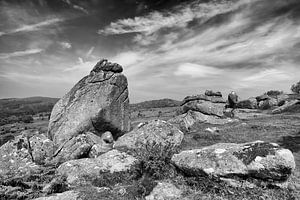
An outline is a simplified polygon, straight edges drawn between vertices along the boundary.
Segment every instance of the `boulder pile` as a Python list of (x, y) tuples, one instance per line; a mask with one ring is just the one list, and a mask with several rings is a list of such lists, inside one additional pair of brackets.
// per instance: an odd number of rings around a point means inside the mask
[(188, 96), (184, 98), (181, 104), (182, 114), (171, 119), (167, 121), (178, 126), (182, 129), (187, 130), (196, 123), (201, 122), (199, 123), (222, 124), (228, 123), (234, 121), (233, 119), (227, 118), (224, 114), (225, 109), (226, 101), (222, 96), (221, 92), (215, 92), (208, 90), (203, 94), (191, 96)]

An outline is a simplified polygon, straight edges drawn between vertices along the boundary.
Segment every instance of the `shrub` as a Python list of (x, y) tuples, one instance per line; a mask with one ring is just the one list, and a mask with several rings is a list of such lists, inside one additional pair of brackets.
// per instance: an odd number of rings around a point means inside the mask
[(297, 83), (292, 85), (291, 88), (291, 90), (293, 93), (300, 94), (300, 81), (298, 82)]
[(178, 148), (173, 145), (169, 143), (165, 145), (158, 143), (152, 142), (148, 142), (145, 144), (141, 144), (139, 148), (136, 149), (132, 152), (135, 157), (139, 160), (140, 160), (140, 164), (136, 167), (137, 174), (141, 176), (145, 176), (150, 177), (154, 179), (159, 180), (176, 176), (176, 171), (175, 166), (171, 163), (171, 159), (172, 155), (178, 152)]
[(283, 94), (283, 91), (275, 90), (271, 90), (265, 93), (265, 94), (272, 97), (276, 97), (281, 94)]

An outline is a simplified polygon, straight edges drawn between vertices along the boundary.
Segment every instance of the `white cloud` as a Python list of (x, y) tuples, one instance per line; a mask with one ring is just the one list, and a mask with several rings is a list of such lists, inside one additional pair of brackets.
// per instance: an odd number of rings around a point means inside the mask
[(59, 43), (62, 48), (64, 49), (68, 49), (72, 48), (72, 44), (68, 42), (61, 42)]
[(191, 63), (184, 63), (180, 65), (174, 73), (177, 76), (183, 76), (187, 75), (193, 77), (193, 78), (200, 77), (207, 77), (222, 74), (223, 70), (221, 70), (217, 68)]
[(64, 20), (60, 18), (52, 18), (54, 19), (50, 19), (34, 24), (26, 25), (22, 25), (21, 27), (14, 29), (3, 32), (0, 35), (0, 36), (12, 34), (20, 32), (29, 32), (38, 30), (44, 27), (52, 25), (62, 21)]
[(42, 49), (29, 49), (27, 50), (21, 51), (17, 51), (10, 53), (0, 53), (0, 59), (6, 59), (14, 57), (18, 57), (30, 55), (40, 53), (44, 50)]
[(93, 52), (95, 48), (93, 45), (88, 51), (86, 54), (87, 59), (89, 57), (90, 57)]
[(133, 65), (137, 63), (139, 63), (137, 62), (143, 59), (143, 58), (141, 54), (137, 52), (129, 51), (127, 52), (123, 52), (119, 54), (114, 57), (110, 58), (111, 61), (114, 62), (118, 63), (124, 67), (128, 67), (129, 68)]
[(84, 8), (83, 7), (73, 3), (69, 0), (61, 0), (71, 6), (75, 9), (80, 11), (86, 14), (89, 14), (88, 10)]

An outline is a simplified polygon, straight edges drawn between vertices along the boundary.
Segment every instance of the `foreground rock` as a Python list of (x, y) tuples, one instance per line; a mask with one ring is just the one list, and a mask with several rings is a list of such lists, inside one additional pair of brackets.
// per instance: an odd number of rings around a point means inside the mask
[(48, 136), (58, 146), (62, 145), (80, 134), (87, 131), (91, 131), (95, 133), (99, 136), (106, 131), (109, 131), (116, 137), (129, 130), (130, 126), (128, 108), (129, 104), (127, 82), (126, 78), (122, 73), (122, 67), (118, 64), (107, 62), (107, 60), (101, 60), (94, 68), (89, 75), (80, 80), (64, 97), (57, 102), (52, 111), (48, 129)]
[(202, 174), (213, 175), (223, 178), (244, 177), (252, 178), (268, 182), (273, 185), (276, 182), (285, 182), (295, 168), (295, 161), (292, 153), (290, 150), (281, 148), (276, 144), (272, 143), (267, 143), (260, 141), (255, 142), (239, 144), (231, 143), (220, 143), (200, 149), (191, 150), (182, 152), (173, 156), (172, 160), (177, 167), (185, 172), (185, 173), (196, 176), (201, 176)]
[(138, 161), (132, 156), (120, 151), (116, 150), (112, 150), (99, 156), (96, 158), (87, 158), (75, 160), (68, 161), (59, 166), (57, 170), (59, 175), (63, 175), (67, 177), (67, 181), (69, 185), (83, 185), (88, 183), (92, 181), (96, 178), (102, 173), (106, 173), (125, 172), (129, 171)]
[(160, 120), (153, 120), (148, 122), (142, 123), (132, 131), (124, 135), (117, 140), (114, 146), (114, 148), (121, 149), (125, 148), (126, 149), (135, 149), (140, 147), (140, 145), (151, 144), (151, 143), (160, 144), (163, 146), (167, 145), (171, 145), (175, 147), (178, 147), (181, 143), (183, 139), (184, 135), (180, 130), (173, 125), (167, 122)]
[(157, 185), (149, 195), (144, 198), (147, 200), (174, 200), (178, 199), (178, 200), (182, 199), (182, 194), (183, 194), (182, 190), (181, 190), (171, 183), (165, 182), (159, 182)]
[(25, 130), (22, 135), (18, 136), (13, 140), (6, 143), (0, 147), (0, 177), (21, 176), (26, 175), (37, 172), (41, 169), (38, 164), (43, 164), (46, 160), (48, 158), (53, 155), (54, 151), (54, 146), (52, 142), (47, 137), (43, 135), (39, 135), (37, 131), (30, 132)]
[(258, 107), (257, 103), (258, 105), (258, 103), (256, 99), (257, 98), (248, 98), (250, 99), (240, 101), (238, 102), (236, 107), (238, 108), (245, 109), (257, 109)]

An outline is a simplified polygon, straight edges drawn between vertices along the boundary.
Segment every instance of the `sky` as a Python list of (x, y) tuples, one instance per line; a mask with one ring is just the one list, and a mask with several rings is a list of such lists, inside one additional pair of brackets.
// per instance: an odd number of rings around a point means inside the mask
[(289, 93), (291, 85), (300, 80), (300, 0), (295, 0), (0, 0), (0, 98), (38, 96), (61, 97), (67, 92), (83, 77), (88, 74), (96, 63), (102, 58), (106, 58), (123, 66), (129, 85), (130, 102), (167, 98), (182, 100), (185, 96), (203, 93), (207, 89), (221, 91), (225, 97), (231, 91), (235, 91), (243, 99), (261, 94), (269, 90), (282, 90)]

